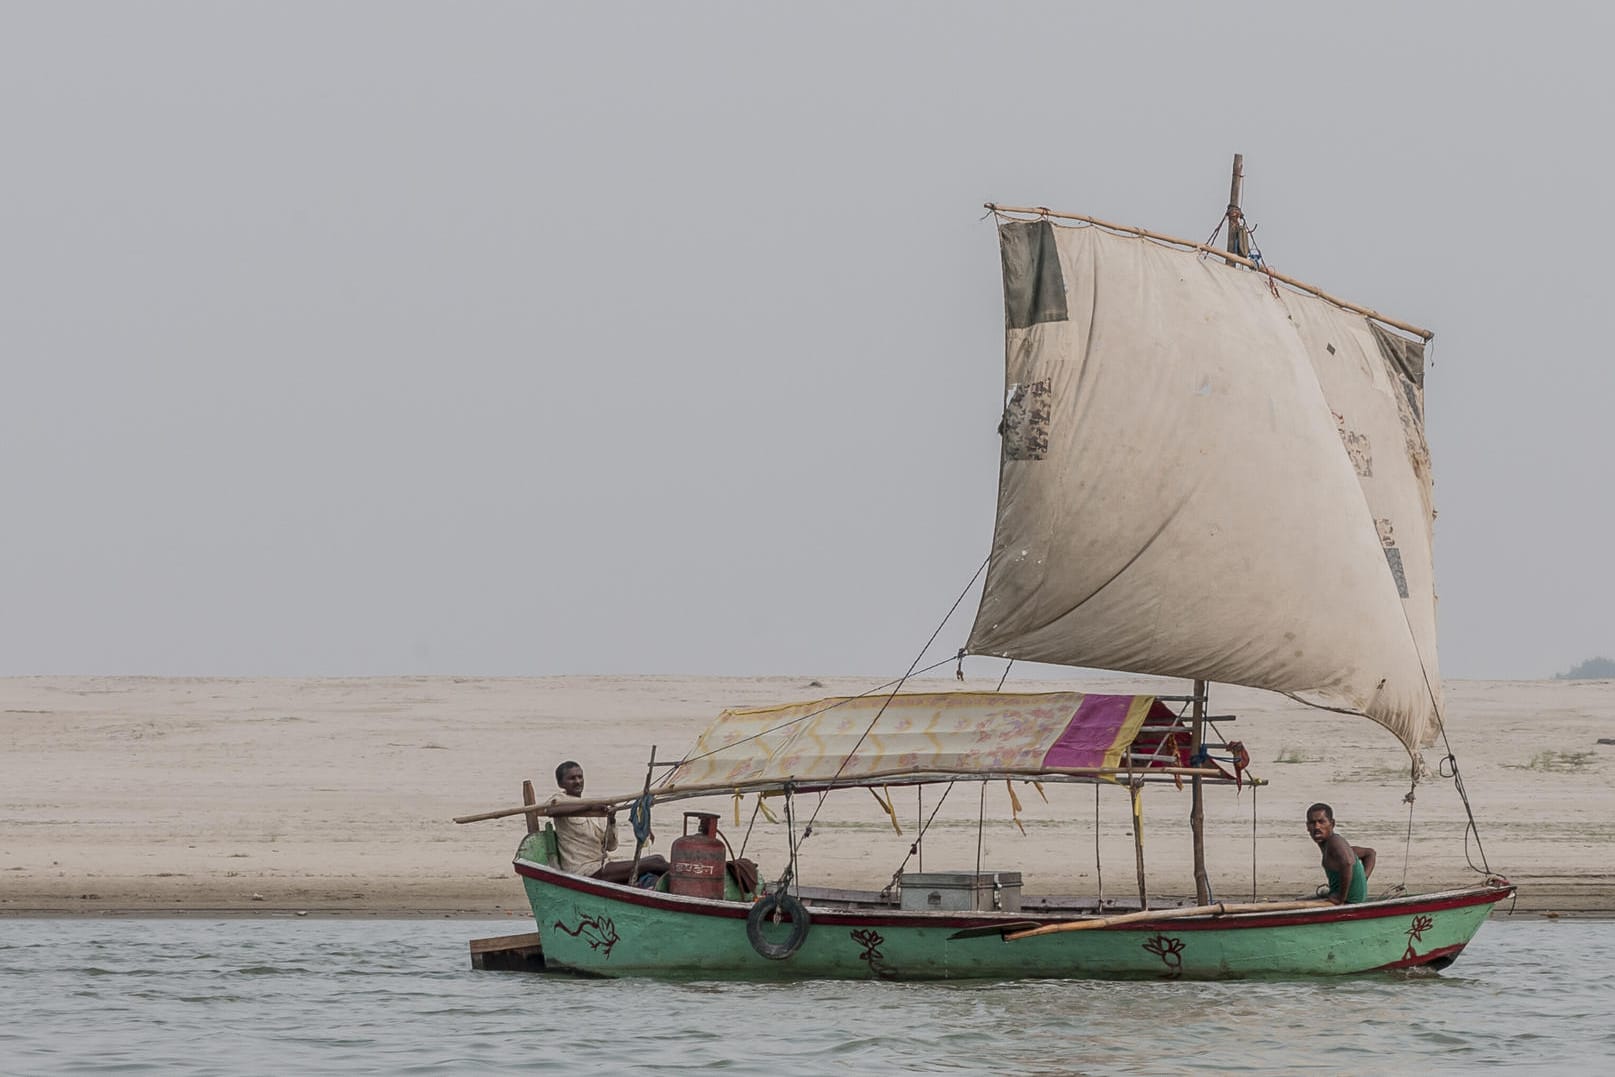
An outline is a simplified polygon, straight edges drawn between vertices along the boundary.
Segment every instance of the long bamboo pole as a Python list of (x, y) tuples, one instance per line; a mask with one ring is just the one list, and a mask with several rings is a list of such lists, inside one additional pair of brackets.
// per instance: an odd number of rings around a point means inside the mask
[(1219, 903), (1164, 910), (1145, 910), (1133, 913), (1046, 925), (1036, 928), (1004, 934), (1004, 940), (1011, 941), (1038, 936), (1075, 931), (1101, 929), (1133, 923), (1207, 915), (1214, 916), (1291, 911), (1329, 907), (1331, 902), (1320, 899), (1284, 902)]
[(1015, 207), (985, 202), (985, 208), (1000, 214), (1017, 214), (1079, 221), (1117, 232), (1135, 235), (1165, 243), (1200, 251), (1255, 269), (1288, 286), (1318, 297), (1341, 308), (1364, 316), (1427, 341), (1434, 337), (1433, 331), (1391, 318), (1372, 309), (1338, 298), (1314, 286), (1238, 256), (1202, 243), (1130, 226), (1122, 225), (1085, 215), (1053, 211), (1043, 207)]
[[(939, 781), (964, 774), (975, 780), (997, 780), (1003, 778), (1085, 779), (1114, 777), (1128, 772), (1126, 768), (1048, 768), (1033, 772), (984, 772), (964, 767), (941, 767), (925, 770), (924, 775)], [(567, 803), (553, 806), (564, 810), (554, 812), (551, 805), (525, 805), (456, 817), (453, 821), (460, 824), (483, 821), (531, 812), (543, 815), (580, 813), (597, 809), (602, 816), (606, 810), (632, 803), (640, 794), (627, 794), (604, 798), (568, 798)], [(741, 783), (702, 783), (685, 786), (668, 786), (655, 793), (658, 802), (708, 795), (777, 790), (789, 781), (801, 791), (814, 791), (822, 786), (812, 777), (791, 777), (765, 782)], [(891, 779), (920, 776), (908, 769), (896, 768), (859, 775), (851, 780), (843, 778), (834, 782), (823, 778), (823, 787), (856, 787), (873, 784), (891, 784)], [(1215, 768), (1149, 767), (1146, 776), (1167, 779), (1173, 776), (1218, 779), (1224, 777)]]

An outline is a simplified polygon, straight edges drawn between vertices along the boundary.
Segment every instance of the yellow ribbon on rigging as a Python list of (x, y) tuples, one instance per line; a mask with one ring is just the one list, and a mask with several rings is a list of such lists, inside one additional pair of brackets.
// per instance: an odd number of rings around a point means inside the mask
[(1010, 780), (1006, 779), (1006, 789), (1008, 790), (1012, 809), (1012, 821), (1024, 836), (1026, 832), (1024, 827), (1019, 818), (1022, 808), (1021, 804)]
[(887, 787), (883, 786), (886, 795), (885, 799), (870, 786), (868, 790), (889, 817), (895, 833), (901, 836), (903, 832), (899, 823), (897, 815), (891, 803), (891, 796)]
[(766, 819), (771, 823), (778, 823), (780, 819), (766, 806), (766, 798), (767, 794), (759, 792), (758, 797), (758, 808)]

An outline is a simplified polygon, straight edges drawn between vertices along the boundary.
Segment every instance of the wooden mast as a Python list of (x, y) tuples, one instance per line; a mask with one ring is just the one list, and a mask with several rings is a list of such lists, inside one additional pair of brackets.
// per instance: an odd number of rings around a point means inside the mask
[[(1193, 852), (1193, 868), (1197, 899), (1202, 906), (1212, 900), (1205, 855), (1203, 781), (1197, 774), (1191, 779), (1192, 803), (1190, 816)], [(1228, 231), (1226, 247), (1229, 253), (1241, 258), (1248, 258), (1249, 246), (1241, 208), (1243, 173), (1243, 155), (1235, 153), (1233, 161), (1229, 200), (1226, 212)], [(1203, 749), (1208, 683), (1198, 679), (1193, 682), (1191, 737), (1191, 762), (1197, 762)], [(1228, 264), (1235, 265), (1231, 258)]]
[[(1198, 902), (1203, 905), (1212, 900), (1205, 856), (1204, 829), (1203, 781), (1197, 774), (1191, 779), (1192, 803), (1190, 819), (1193, 845), (1193, 868)], [(1195, 679), (1191, 732), (1191, 760), (1199, 757), (1204, 741), (1204, 725), (1207, 681)]]
[[(1245, 227), (1241, 209), (1243, 173), (1243, 154), (1234, 154), (1229, 201), (1226, 212), (1226, 217), (1229, 228), (1226, 246), (1228, 252), (1242, 259), (1249, 259), (1249, 248), (1248, 233)], [(1228, 264), (1235, 264), (1234, 260), (1229, 260)]]

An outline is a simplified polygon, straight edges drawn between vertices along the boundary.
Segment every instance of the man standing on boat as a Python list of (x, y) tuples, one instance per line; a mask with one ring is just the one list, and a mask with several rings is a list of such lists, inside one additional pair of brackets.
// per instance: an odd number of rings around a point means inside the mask
[[(555, 828), (561, 869), (572, 874), (593, 877), (616, 883), (631, 883), (630, 874), (633, 870), (632, 861), (608, 861), (607, 854), (618, 847), (615, 812), (595, 807), (566, 805), (567, 798), (582, 798), (585, 782), (581, 765), (574, 761), (566, 761), (556, 768), (556, 780), (560, 790), (546, 802)], [(667, 861), (659, 854), (639, 858), (639, 873), (659, 876), (669, 869)]]
[(1322, 864), (1328, 880), (1328, 900), (1334, 904), (1362, 903), (1367, 897), (1367, 879), (1372, 873), (1376, 858), (1375, 850), (1368, 847), (1357, 847), (1350, 844), (1345, 837), (1335, 832), (1335, 824), (1331, 806), (1321, 802), (1310, 805), (1306, 817), (1308, 832), (1322, 850)]

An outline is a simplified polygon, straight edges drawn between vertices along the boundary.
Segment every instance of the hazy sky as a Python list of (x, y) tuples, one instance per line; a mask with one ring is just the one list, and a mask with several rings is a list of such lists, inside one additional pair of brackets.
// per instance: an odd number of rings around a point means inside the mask
[[(0, 506), (0, 672), (202, 674), (901, 673), (987, 553), (996, 494), (1003, 321), (995, 234), (981, 203), (1040, 204), (1203, 239), (1222, 214), (1232, 153), (1246, 156), (1246, 209), (1271, 265), (1436, 332), (1427, 411), (1435, 462), (1442, 661), (1448, 677), (1536, 677), (1615, 649), (1609, 265), (1615, 17), (1609, 4), (1146, 4), (38, 3), (0, 5)], [(968, 601), (937, 645), (959, 647), (974, 608)]]

